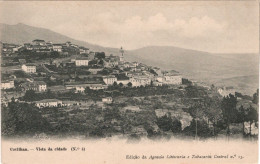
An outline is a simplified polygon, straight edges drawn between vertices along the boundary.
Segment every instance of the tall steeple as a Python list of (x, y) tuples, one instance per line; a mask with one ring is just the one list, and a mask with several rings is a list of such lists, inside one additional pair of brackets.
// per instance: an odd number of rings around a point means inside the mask
[(120, 62), (124, 62), (124, 51), (121, 45), (120, 51), (121, 55), (120, 58)]

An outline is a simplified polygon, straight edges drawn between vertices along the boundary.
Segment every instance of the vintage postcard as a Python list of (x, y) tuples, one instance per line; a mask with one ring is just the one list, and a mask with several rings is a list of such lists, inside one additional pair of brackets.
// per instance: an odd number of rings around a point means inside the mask
[(259, 1), (250, 1), (0, 1), (1, 90), (1, 163), (6, 164), (139, 164), (168, 164), (172, 163), (189, 164), (258, 164), (259, 98)]

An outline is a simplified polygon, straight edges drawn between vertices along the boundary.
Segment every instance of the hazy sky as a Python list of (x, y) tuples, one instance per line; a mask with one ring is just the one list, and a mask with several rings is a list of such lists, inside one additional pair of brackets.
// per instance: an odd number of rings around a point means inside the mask
[(22, 23), (34, 26), (47, 28), (73, 38), (104, 46), (119, 48), (121, 45), (127, 49), (134, 49), (151, 45), (157, 45), (176, 46), (204, 51), (229, 53), (258, 52), (259, 48), (259, 20), (258, 1), (253, 1), (249, 2), (233, 1), (228, 2), (222, 1), (218, 2), (214, 1), (204, 2), (171, 2), (167, 1), (161, 2), (124, 2), (120, 1), (116, 2), (89, 2), (85, 1), (71, 2), (67, 1), (49, 2), (44, 1), (36, 2), (35, 1), (19, 2), (7, 1), (9, 2), (0, 2), (0, 23), (12, 24)]

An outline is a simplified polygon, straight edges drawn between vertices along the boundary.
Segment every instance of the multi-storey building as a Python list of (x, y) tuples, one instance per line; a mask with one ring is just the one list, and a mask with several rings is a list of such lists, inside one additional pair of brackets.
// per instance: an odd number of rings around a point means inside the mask
[(40, 46), (46, 45), (46, 42), (44, 40), (36, 39), (32, 41), (33, 45), (42, 45)]
[(3, 80), (5, 81), (1, 81), (1, 89), (7, 89), (14, 88), (14, 81), (12, 80)]
[(89, 54), (89, 49), (84, 47), (79, 47), (80, 54)]
[(47, 90), (47, 86), (45, 82), (41, 81), (35, 81), (31, 82), (26, 82), (21, 84), (20, 86), (23, 90), (27, 91), (28, 90), (33, 90), (37, 92), (45, 92)]
[(88, 58), (84, 57), (85, 58), (76, 58), (75, 61), (76, 66), (88, 66), (88, 62), (89, 62)]
[(109, 85), (113, 85), (115, 81), (116, 82), (117, 82), (117, 78), (115, 76), (111, 75), (109, 76), (103, 76), (103, 80), (105, 84)]
[(22, 70), (27, 73), (36, 73), (36, 66), (33, 64), (23, 64), (22, 66)]
[(53, 48), (52, 46), (53, 50), (53, 51), (60, 52), (62, 52), (62, 44), (53, 44)]
[(53, 99), (43, 99), (45, 100), (36, 101), (35, 104), (38, 108), (53, 107), (58, 107), (63, 106), (63, 105), (61, 100)]

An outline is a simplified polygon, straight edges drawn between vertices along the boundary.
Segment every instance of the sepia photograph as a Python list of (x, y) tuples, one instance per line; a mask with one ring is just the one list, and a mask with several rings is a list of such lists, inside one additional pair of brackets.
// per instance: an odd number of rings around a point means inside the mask
[(105, 164), (152, 163), (160, 164), (177, 163), (202, 164), (238, 163), (253, 164), (258, 163), (259, 99), (259, 1), (250, 1), (0, 1), (1, 90), (1, 163), (11, 164), (46, 163)]

